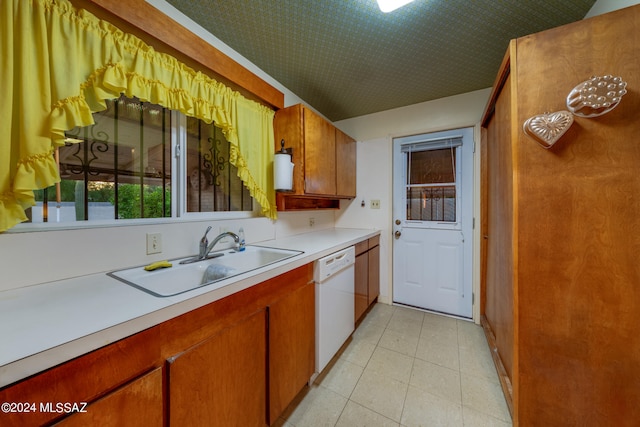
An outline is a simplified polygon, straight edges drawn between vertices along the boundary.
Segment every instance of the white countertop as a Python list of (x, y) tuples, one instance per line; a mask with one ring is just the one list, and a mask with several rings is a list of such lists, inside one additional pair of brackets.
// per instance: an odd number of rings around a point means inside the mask
[(303, 251), (300, 255), (218, 282), (219, 287), (211, 290), (207, 286), (181, 294), (164, 298), (151, 295), (101, 273), (6, 291), (0, 293), (0, 388), (4, 386), (131, 335), (192, 310), (247, 288), (378, 234), (378, 230), (335, 228), (285, 238), (254, 243), (254, 245)]

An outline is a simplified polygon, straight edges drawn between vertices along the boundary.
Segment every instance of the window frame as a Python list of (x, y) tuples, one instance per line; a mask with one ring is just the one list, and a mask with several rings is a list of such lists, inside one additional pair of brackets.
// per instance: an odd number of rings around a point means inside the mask
[[(172, 127), (172, 170), (177, 171), (172, 176), (172, 188), (176, 189), (172, 203), (172, 218), (182, 218), (186, 220), (200, 220), (214, 219), (218, 220), (233, 219), (243, 219), (261, 216), (259, 203), (252, 201), (253, 211), (229, 211), (207, 212), (189, 212), (187, 209), (188, 204), (186, 187), (188, 181), (187, 176), (188, 172), (186, 163), (187, 157), (182, 154), (187, 152), (187, 116), (177, 111), (172, 111), (172, 123), (176, 123)], [(175, 140), (173, 134), (174, 130), (176, 133)], [(173, 181), (180, 178), (181, 182)], [(184, 182), (184, 186), (180, 185)]]
[[(402, 202), (405, 207), (403, 222), (405, 228), (448, 230), (462, 230), (462, 221), (461, 217), (462, 211), (461, 201), (462, 183), (462, 135), (456, 135), (448, 137), (437, 138), (423, 141), (423, 135), (404, 137), (400, 143), (401, 151), (403, 158), (403, 171), (404, 189), (402, 198)], [(455, 213), (456, 221), (418, 220), (408, 220), (406, 208), (407, 204), (407, 198), (406, 189), (410, 187), (408, 184), (409, 177), (407, 168), (409, 155), (413, 151), (429, 151), (444, 148), (455, 150), (455, 189), (456, 193), (455, 200)]]
[(18, 224), (5, 233), (15, 233), (62, 230), (85, 229), (166, 224), (223, 220), (249, 219), (262, 216), (259, 204), (253, 200), (252, 205), (253, 209), (249, 211), (187, 212), (187, 193), (186, 188), (188, 181), (186, 162), (188, 158), (182, 153), (186, 153), (187, 137), (187, 116), (177, 110), (171, 110), (171, 127), (170, 131), (171, 143), (171, 186), (172, 190), (171, 205), (171, 217), (97, 220), (66, 222), (26, 222)]

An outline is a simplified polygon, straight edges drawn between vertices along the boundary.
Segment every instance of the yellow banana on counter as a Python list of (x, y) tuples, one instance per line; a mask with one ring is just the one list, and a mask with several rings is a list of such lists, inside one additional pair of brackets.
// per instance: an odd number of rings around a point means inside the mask
[(172, 264), (166, 260), (161, 261), (155, 262), (144, 267), (144, 270), (148, 271), (152, 271), (161, 268), (168, 268), (172, 267)]

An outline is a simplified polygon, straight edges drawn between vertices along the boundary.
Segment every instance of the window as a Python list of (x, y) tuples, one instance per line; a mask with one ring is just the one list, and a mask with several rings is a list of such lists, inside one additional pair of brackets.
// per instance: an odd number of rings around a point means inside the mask
[[(249, 192), (238, 177), (236, 168), (229, 163), (229, 143), (215, 125), (171, 111), (160, 106), (122, 96), (117, 99), (107, 101), (107, 109), (94, 115), (95, 125), (66, 131), (67, 143), (55, 153), (61, 176), (61, 184), (36, 192), (37, 205), (26, 211), (31, 223), (71, 223), (76, 222), (169, 217), (198, 212), (253, 211), (253, 202)], [(177, 194), (186, 194), (186, 200), (181, 200)], [(172, 157), (172, 152), (185, 154)], [(173, 187), (184, 189), (176, 193)]]
[(406, 220), (456, 224), (458, 220), (458, 213), (459, 167), (458, 150), (461, 145), (461, 138), (447, 138), (430, 141), (423, 141), (403, 145), (401, 151), (405, 154), (406, 188)]
[(237, 175), (237, 168), (229, 163), (230, 144), (225, 139), (221, 130), (212, 124), (208, 125), (202, 121), (191, 117), (187, 117), (186, 162), (186, 169), (188, 176), (186, 212), (244, 211), (252, 211), (252, 200), (248, 190)]

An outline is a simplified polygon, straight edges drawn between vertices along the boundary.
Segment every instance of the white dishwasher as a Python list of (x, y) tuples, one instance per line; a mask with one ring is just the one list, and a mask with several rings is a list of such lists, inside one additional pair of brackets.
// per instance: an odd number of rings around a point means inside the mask
[(316, 334), (316, 372), (320, 373), (326, 366), (354, 330), (354, 278), (355, 248), (350, 247), (317, 260), (314, 266), (314, 272), (316, 304), (315, 322)]

